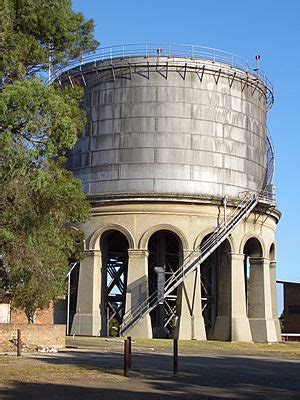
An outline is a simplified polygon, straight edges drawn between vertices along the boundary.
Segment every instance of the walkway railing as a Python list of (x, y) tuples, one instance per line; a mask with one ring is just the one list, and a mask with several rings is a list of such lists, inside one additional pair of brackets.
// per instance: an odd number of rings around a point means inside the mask
[[(182, 265), (170, 278), (165, 281), (164, 298), (172, 292), (181, 284), (188, 274), (192, 272), (216, 250), (226, 239), (232, 231), (239, 223), (244, 218), (248, 216), (260, 200), (271, 204), (275, 204), (275, 199), (271, 197), (271, 195), (264, 192), (246, 192), (242, 194), (242, 199), (235, 209), (229, 214), (221, 225), (195, 250), (188, 255), (184, 260)], [(120, 327), (120, 336), (124, 335), (143, 318), (153, 310), (158, 304), (158, 295), (156, 290), (144, 303), (128, 311), (124, 316), (123, 321)]]
[(66, 66), (55, 68), (51, 68), (50, 79), (52, 81), (56, 79), (59, 75), (68, 70), (84, 64), (93, 62), (95, 63), (109, 60), (111, 64), (120, 59), (130, 59), (133, 57), (153, 57), (180, 58), (199, 60), (206, 60), (215, 63), (223, 63), (233, 68), (237, 68), (249, 73), (256, 75), (261, 82), (266, 86), (269, 91), (273, 92), (273, 88), (265, 73), (260, 69), (258, 63), (252, 62), (244, 58), (232, 53), (214, 48), (188, 44), (166, 43), (140, 43), (136, 44), (125, 44), (106, 47), (100, 47), (93, 53), (84, 54), (81, 58), (70, 62)]

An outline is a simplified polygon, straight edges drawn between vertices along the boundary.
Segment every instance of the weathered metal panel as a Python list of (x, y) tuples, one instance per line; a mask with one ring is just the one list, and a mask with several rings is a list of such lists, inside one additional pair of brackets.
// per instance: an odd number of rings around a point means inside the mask
[[(68, 164), (75, 174), (83, 180), (85, 189), (89, 194), (124, 193), (167, 194), (171, 193), (222, 196), (226, 194), (235, 197), (242, 191), (262, 188), (266, 170), (266, 112), (264, 100), (258, 92), (236, 80), (230, 83), (229, 77), (205, 73), (202, 80), (192, 69), (184, 73), (184, 68), (167, 70), (163, 61), (155, 70), (147, 71), (147, 65), (137, 68), (131, 74), (128, 66), (115, 71), (115, 81), (110, 68), (89, 74), (86, 78), (87, 85), (84, 104), (89, 118), (89, 124), (85, 134), (78, 142), (70, 154)], [(131, 60), (131, 66), (135, 61), (134, 56)]]

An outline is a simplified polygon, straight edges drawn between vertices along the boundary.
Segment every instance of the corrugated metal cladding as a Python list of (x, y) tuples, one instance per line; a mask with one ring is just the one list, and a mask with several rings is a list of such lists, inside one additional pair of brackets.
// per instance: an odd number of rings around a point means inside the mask
[(240, 81), (234, 80), (231, 87), (227, 76), (221, 76), (216, 84), (215, 76), (205, 73), (202, 82), (194, 71), (188, 69), (184, 77), (175, 70), (170, 70), (167, 75), (156, 69), (147, 74), (138, 72), (108, 79), (108, 72), (104, 70), (86, 75), (85, 107), (89, 122), (84, 136), (79, 139), (69, 158), (69, 167), (81, 181), (87, 194), (126, 193), (204, 195), (238, 197), (239, 192), (247, 190), (261, 190), (266, 172), (266, 114), (265, 99), (259, 91), (253, 91), (253, 87), (243, 87)]

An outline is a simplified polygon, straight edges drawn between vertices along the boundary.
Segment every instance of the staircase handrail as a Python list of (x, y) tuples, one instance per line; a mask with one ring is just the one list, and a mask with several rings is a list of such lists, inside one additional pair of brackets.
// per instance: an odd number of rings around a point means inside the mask
[[(229, 234), (239, 221), (249, 212), (254, 208), (257, 203), (258, 199), (265, 199), (264, 193), (252, 192), (245, 192), (244, 196), (238, 205), (212, 233), (208, 239), (207, 239), (188, 255), (184, 259), (181, 267), (177, 269), (171, 277), (166, 280), (165, 285), (164, 298), (171, 292), (183, 281), (185, 277), (195, 269), (197, 264), (202, 262), (227, 238)], [(151, 312), (156, 306), (158, 302), (157, 291), (154, 291), (142, 304), (132, 310), (127, 311), (123, 318), (123, 321), (120, 327), (120, 333), (122, 334), (127, 330), (147, 313)], [(199, 255), (193, 261), (195, 254)]]

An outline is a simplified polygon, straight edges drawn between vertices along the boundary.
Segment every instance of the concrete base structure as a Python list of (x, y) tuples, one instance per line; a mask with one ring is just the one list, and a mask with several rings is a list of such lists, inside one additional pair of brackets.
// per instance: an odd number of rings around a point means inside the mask
[[(260, 208), (261, 217), (257, 212), (251, 214), (247, 220), (240, 223), (220, 248), (217, 265), (217, 273), (213, 281), (216, 288), (215, 303), (208, 305), (215, 308), (214, 317), (207, 321), (203, 308), (206, 290), (203, 266), (188, 276), (177, 290), (176, 305), (177, 325), (171, 333), (181, 339), (193, 339), (204, 340), (208, 337), (219, 340), (250, 342), (275, 342), (280, 340), (276, 301), (274, 247), (275, 228), (279, 217), (278, 211), (270, 211)], [(204, 237), (215, 229), (220, 220), (220, 205), (216, 199), (214, 205), (199, 201), (192, 204), (188, 202), (152, 202), (145, 200), (138, 203), (123, 202), (95, 205), (93, 209), (93, 216), (90, 221), (81, 227), (85, 233), (87, 246), (86, 257), (81, 264), (79, 276), (76, 314), (73, 321), (71, 333), (78, 335), (108, 335), (107, 311), (103, 294), (108, 283), (103, 278), (104, 265), (103, 261), (102, 236), (107, 232), (118, 232), (124, 236), (128, 245), (128, 268), (125, 282), (126, 290), (124, 310), (128, 311), (141, 304), (148, 296), (151, 284), (149, 279), (150, 267), (149, 260), (153, 251), (149, 246), (152, 237), (158, 232), (170, 232), (179, 244), (181, 260), (200, 244)], [(153, 317), (148, 314), (128, 334), (134, 337), (149, 338), (153, 336)], [(250, 262), (250, 276), (248, 288), (245, 274), (247, 258)], [(203, 275), (204, 283), (200, 281)]]

